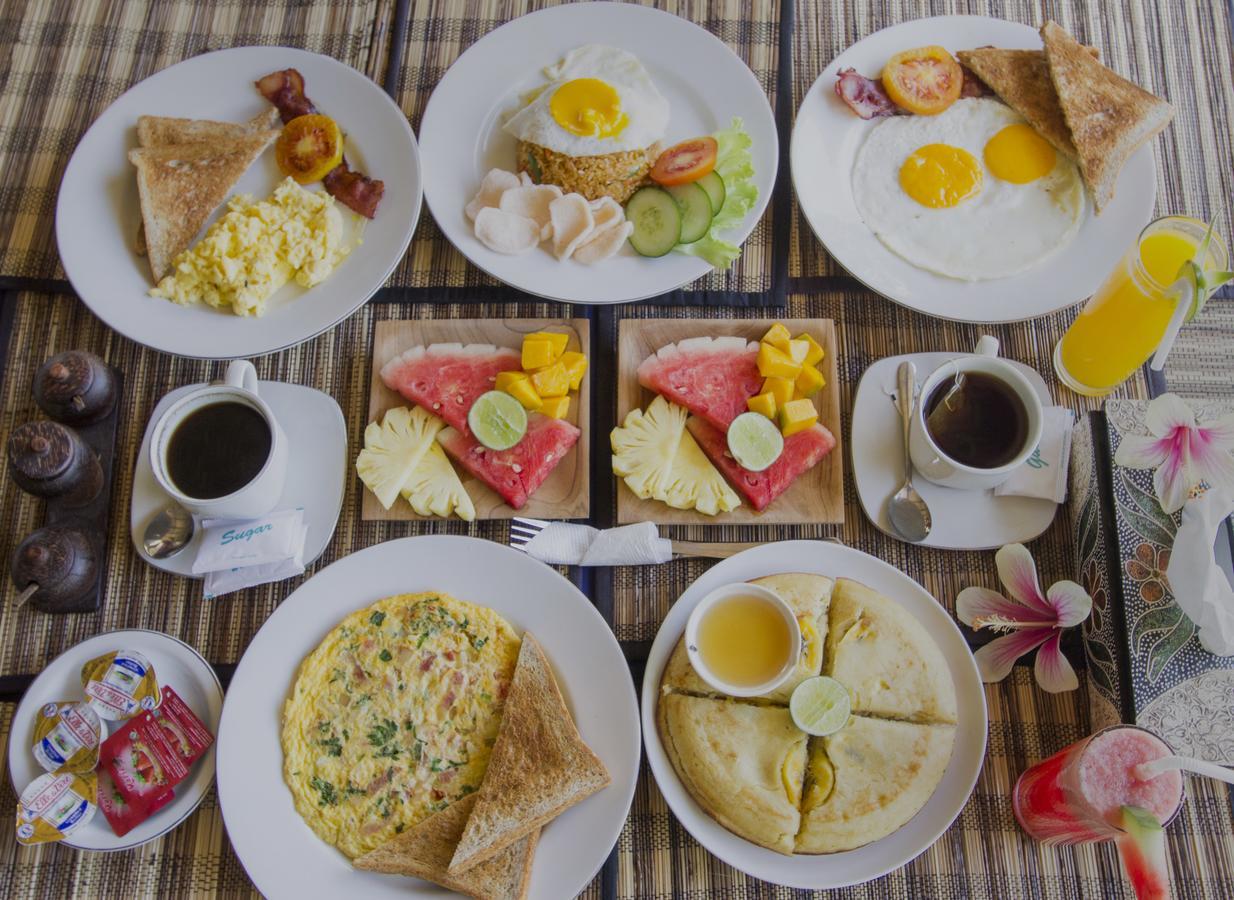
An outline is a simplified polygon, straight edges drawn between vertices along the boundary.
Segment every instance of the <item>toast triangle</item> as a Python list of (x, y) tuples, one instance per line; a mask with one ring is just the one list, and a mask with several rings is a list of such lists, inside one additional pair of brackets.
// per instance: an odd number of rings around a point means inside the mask
[(1043, 52), (1034, 50), (1008, 50), (997, 48), (980, 48), (958, 52), (959, 61), (966, 66), (979, 78), (1008, 106), (1017, 112), (1044, 138), (1060, 152), (1072, 160), (1077, 159), (1077, 152), (1059, 102)]
[(523, 635), (521, 651), (505, 704), (503, 717), (484, 780), (448, 869), (452, 876), (464, 872), (490, 858), (609, 784), (611, 779), (602, 762), (583, 741), (566, 708), (548, 662), (534, 636), (529, 631)]
[(1117, 74), (1093, 58), (1080, 43), (1053, 21), (1047, 21), (1041, 30), (1049, 72), (1076, 150), (1081, 172), (1093, 196), (1098, 214), (1113, 199), (1119, 174), (1126, 162), (1136, 150), (1166, 127), (1174, 116), (1171, 105)]
[(538, 828), (486, 860), (457, 875), (452, 875), (447, 868), (477, 799), (478, 794), (469, 794), (403, 833), (353, 861), (355, 868), (376, 872), (417, 877), (481, 900), (521, 900), (526, 896), (535, 849), (540, 833)]
[(139, 116), (137, 123), (138, 142), (140, 147), (148, 147), (199, 142), (236, 139), (279, 127), (279, 114), (277, 108), (271, 106), (246, 122), (239, 123), (157, 116)]

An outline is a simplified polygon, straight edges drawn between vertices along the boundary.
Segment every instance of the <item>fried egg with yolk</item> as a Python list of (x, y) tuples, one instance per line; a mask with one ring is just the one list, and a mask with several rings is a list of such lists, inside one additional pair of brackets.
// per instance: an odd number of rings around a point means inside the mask
[(969, 282), (1011, 276), (1040, 264), (1075, 238), (1087, 205), (1079, 172), (1013, 110), (993, 98), (961, 99), (941, 115), (888, 117), (871, 130), (858, 153), (852, 176), (853, 198), (864, 221), (888, 248), (919, 268)]

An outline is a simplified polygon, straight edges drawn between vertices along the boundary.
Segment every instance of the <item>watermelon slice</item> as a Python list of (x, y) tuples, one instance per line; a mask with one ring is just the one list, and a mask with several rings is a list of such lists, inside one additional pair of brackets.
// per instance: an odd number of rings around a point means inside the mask
[(728, 451), (726, 435), (708, 422), (693, 415), (687, 422), (687, 428), (710, 459), (755, 509), (761, 511), (788, 488), (799, 475), (813, 467), (834, 448), (836, 440), (829, 430), (818, 424), (785, 439), (783, 451), (778, 459), (762, 472), (753, 472), (739, 465)]
[(705, 337), (691, 338), (661, 348), (639, 366), (637, 373), (640, 384), (688, 410), (724, 433), (737, 415), (747, 411), (746, 401), (760, 392), (763, 381), (757, 366), (758, 343), (731, 336), (717, 338)]
[(384, 383), (407, 399), (443, 419), (452, 427), (468, 436), (467, 415), (473, 403), (481, 394), (494, 389), (497, 373), (508, 370), (521, 370), (521, 357), (517, 350), (486, 344), (441, 343), (411, 348), (382, 367), (380, 374)]
[(1121, 823), (1123, 833), (1117, 838), (1117, 845), (1124, 868), (1133, 886), (1137, 900), (1169, 900), (1170, 895), (1165, 834), (1164, 829), (1151, 812), (1137, 806), (1121, 806)]
[(527, 434), (513, 447), (502, 452), (484, 448), (473, 436), (449, 426), (438, 433), (437, 439), (449, 455), (473, 475), (497, 492), (511, 508), (520, 509), (566, 455), (582, 433), (578, 428), (567, 422), (533, 413), (529, 415)]

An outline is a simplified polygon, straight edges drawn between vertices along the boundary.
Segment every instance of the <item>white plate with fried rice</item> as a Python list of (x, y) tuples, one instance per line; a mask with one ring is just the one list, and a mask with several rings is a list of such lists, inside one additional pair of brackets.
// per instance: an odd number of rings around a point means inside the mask
[(751, 70), (719, 39), (683, 18), (645, 7), (613, 3), (582, 3), (552, 8), (518, 18), (495, 30), (471, 46), (446, 73), (429, 100), (420, 129), (421, 153), (427, 173), (424, 196), (442, 233), (477, 267), (512, 287), (549, 299), (590, 304), (629, 302), (662, 295), (698, 279), (712, 270), (707, 260), (675, 251), (658, 258), (640, 257), (628, 244), (612, 257), (587, 266), (570, 258), (560, 262), (546, 243), (518, 256), (491, 251), (478, 238), (464, 209), (477, 192), (486, 173), (495, 168), (515, 171), (520, 143), (502, 128), (511, 114), (526, 105), (529, 93), (546, 84), (544, 70), (578, 47), (599, 43), (634, 54), (670, 108), (662, 147), (727, 128), (734, 118), (741, 119), (750, 138), (758, 200), (740, 223), (721, 237), (738, 246), (748, 237), (765, 209), (776, 178), (778, 138), (769, 101)]

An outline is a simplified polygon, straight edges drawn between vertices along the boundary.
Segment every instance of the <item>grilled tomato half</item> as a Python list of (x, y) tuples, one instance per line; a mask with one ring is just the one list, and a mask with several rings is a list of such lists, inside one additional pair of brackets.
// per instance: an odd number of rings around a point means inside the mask
[(679, 143), (662, 152), (659, 156), (650, 172), (650, 178), (660, 185), (671, 186), (684, 184), (696, 181), (713, 171), (717, 159), (718, 145), (716, 140), (708, 135)]
[(959, 97), (962, 89), (963, 75), (959, 64), (944, 47), (933, 45), (900, 52), (892, 56), (883, 69), (882, 84), (890, 98), (899, 106), (913, 113), (923, 115), (935, 115), (947, 110)]
[(327, 116), (313, 113), (296, 117), (286, 124), (276, 143), (276, 161), (281, 171), (302, 185), (319, 181), (342, 161), (343, 153), (343, 138), (337, 122)]

